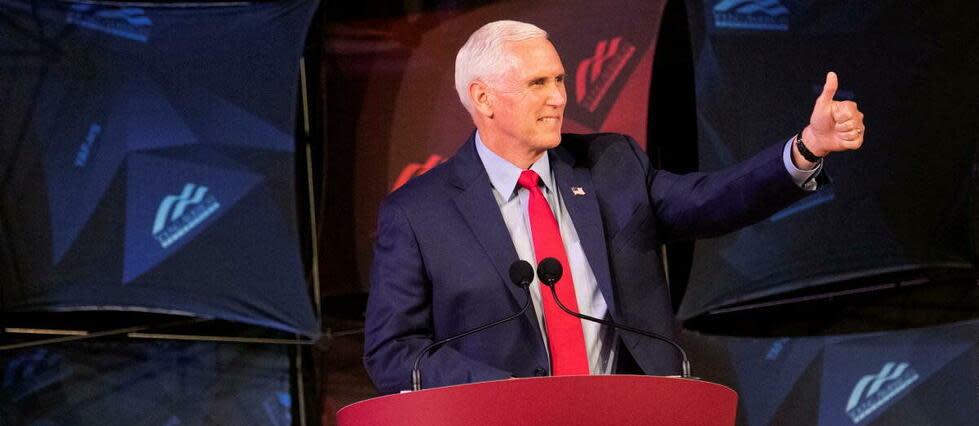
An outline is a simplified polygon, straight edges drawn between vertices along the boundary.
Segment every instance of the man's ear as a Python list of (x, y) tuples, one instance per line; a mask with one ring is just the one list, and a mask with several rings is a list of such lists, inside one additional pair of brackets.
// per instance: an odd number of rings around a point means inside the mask
[(493, 109), (490, 100), (491, 95), (488, 86), (479, 81), (473, 81), (468, 87), (469, 96), (473, 107), (473, 113), (481, 115), (487, 118), (493, 118)]

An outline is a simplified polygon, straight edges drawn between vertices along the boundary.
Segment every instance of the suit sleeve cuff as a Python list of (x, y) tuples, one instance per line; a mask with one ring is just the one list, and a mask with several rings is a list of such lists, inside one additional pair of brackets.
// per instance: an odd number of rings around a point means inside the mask
[(795, 184), (805, 191), (815, 191), (818, 187), (815, 177), (822, 171), (823, 160), (818, 161), (813, 169), (809, 170), (802, 170), (795, 166), (792, 160), (792, 147), (794, 137), (787, 141), (783, 150), (783, 162), (786, 169), (792, 178)]

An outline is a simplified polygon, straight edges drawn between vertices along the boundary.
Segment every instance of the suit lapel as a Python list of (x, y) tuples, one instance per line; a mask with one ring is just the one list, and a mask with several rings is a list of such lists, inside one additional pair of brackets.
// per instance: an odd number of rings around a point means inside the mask
[[(568, 151), (560, 148), (551, 151), (550, 161), (562, 199), (570, 215), (581, 244), (609, 310), (613, 315), (616, 313), (609, 269), (608, 258), (601, 213), (589, 170), (585, 168), (573, 168), (574, 160)], [(574, 193), (573, 187), (582, 189), (584, 195)]]
[[(452, 183), (461, 190), (453, 201), (493, 265), (500, 278), (507, 289), (520, 304), (526, 297), (523, 291), (511, 283), (509, 277), (510, 264), (519, 259), (497, 203), (492, 193), (492, 186), (484, 167), (476, 152), (474, 139), (472, 135), (455, 157), (454, 173)], [(533, 324), (537, 324), (536, 317), (532, 310), (528, 310), (529, 319), (533, 319)]]

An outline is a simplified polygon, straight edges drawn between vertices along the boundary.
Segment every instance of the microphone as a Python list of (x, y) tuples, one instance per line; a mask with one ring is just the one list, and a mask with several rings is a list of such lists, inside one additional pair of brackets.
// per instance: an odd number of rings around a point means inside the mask
[(679, 345), (672, 340), (664, 336), (654, 333), (619, 324), (609, 320), (605, 320), (574, 312), (568, 309), (558, 298), (555, 288), (555, 283), (560, 280), (563, 274), (563, 268), (560, 262), (554, 258), (549, 257), (542, 260), (539, 264), (537, 270), (538, 277), (542, 283), (549, 287), (554, 299), (562, 310), (575, 317), (587, 320), (619, 329), (659, 340), (667, 343), (673, 346), (680, 354), (682, 358), (682, 373), (680, 377), (685, 378), (692, 378), (690, 371), (690, 366), (689, 361), (685, 352)]
[(525, 291), (526, 295), (526, 299), (519, 312), (504, 318), (448, 338), (431, 343), (422, 350), (415, 359), (411, 373), (412, 391), (417, 391), (421, 390), (421, 378), (420, 363), (423, 357), (424, 357), (439, 347), (443, 345), (467, 336), (502, 324), (517, 318), (524, 314), (530, 305), (531, 299), (529, 291), (529, 287), (534, 278), (534, 270), (529, 262), (523, 260), (519, 260), (511, 264), (509, 271), (509, 275), (511, 282)]

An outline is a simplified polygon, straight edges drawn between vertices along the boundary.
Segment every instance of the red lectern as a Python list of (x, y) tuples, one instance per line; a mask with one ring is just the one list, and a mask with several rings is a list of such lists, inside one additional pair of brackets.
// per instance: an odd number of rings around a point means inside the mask
[(604, 376), (568, 376), (506, 380), (444, 387), (380, 397), (352, 404), (343, 408), (337, 414), (338, 426), (374, 425), (455, 425), (472, 426), (495, 425), (689, 425), (694, 426), (717, 425), (731, 426), (735, 423), (737, 395), (732, 389), (717, 384), (689, 379), (625, 375)]

